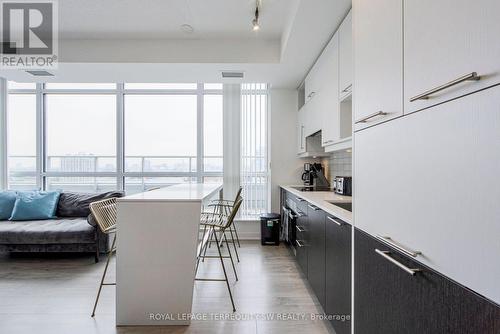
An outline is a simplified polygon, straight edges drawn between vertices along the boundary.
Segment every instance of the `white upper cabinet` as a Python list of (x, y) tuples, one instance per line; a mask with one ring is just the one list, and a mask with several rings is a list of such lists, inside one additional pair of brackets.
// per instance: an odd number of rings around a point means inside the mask
[(297, 153), (300, 154), (307, 152), (306, 151), (305, 128), (305, 120), (306, 108), (308, 108), (304, 105), (298, 112), (297, 125)]
[(341, 97), (349, 94), (352, 90), (353, 63), (352, 56), (353, 58), (352, 49), (352, 9), (346, 17), (339, 28), (338, 32), (339, 44), (339, 88)]
[(324, 80), (322, 91), (318, 96), (319, 100), (318, 103), (320, 112), (322, 132), (322, 146), (330, 145), (339, 140), (339, 79), (339, 34), (335, 34), (325, 49), (322, 55), (323, 62), (322, 63), (322, 71), (328, 80)]
[(319, 70), (319, 65), (318, 67), (319, 58), (318, 60), (308, 73), (305, 79), (305, 103), (306, 103), (314, 97), (314, 95), (318, 93), (320, 88), (320, 78), (321, 74)]
[[(456, 98), (468, 93), (473, 92), (500, 82), (500, 0), (405, 0), (404, 11), (404, 95), (405, 113), (409, 113)], [(475, 81), (474, 72), (481, 78)]]
[(402, 115), (403, 111), (403, 79), (402, 75), (403, 63), (403, 24), (402, 20), (403, 12), (402, 0), (353, 0), (353, 40), (354, 62), (354, 83), (353, 100), (355, 131)]

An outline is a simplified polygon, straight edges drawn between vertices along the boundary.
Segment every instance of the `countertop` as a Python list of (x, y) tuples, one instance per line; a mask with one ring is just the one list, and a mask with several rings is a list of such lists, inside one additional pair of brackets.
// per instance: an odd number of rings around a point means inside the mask
[(132, 201), (163, 201), (167, 202), (174, 201), (180, 201), (184, 202), (189, 201), (201, 201), (206, 198), (213, 196), (218, 191), (222, 188), (222, 184), (194, 183), (192, 184), (178, 184), (161, 188), (159, 189), (149, 191), (118, 198), (117, 200), (121, 202)]
[(296, 196), (305, 200), (311, 204), (318, 207), (327, 213), (337, 217), (342, 220), (352, 225), (352, 212), (348, 211), (344, 209), (327, 202), (328, 201), (335, 201), (339, 202), (352, 203), (352, 196), (344, 196), (337, 194), (332, 191), (315, 191), (305, 192), (294, 189), (291, 187), (302, 186), (300, 185), (281, 185), (280, 187)]

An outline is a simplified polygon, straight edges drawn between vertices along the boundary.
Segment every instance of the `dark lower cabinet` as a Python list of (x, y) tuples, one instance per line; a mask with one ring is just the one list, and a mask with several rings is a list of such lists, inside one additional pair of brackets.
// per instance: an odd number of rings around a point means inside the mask
[(308, 280), (315, 294), (323, 308), (325, 307), (325, 213), (320, 209), (312, 205), (308, 205), (308, 219), (309, 231), (308, 254)]
[(325, 313), (332, 316), (331, 323), (337, 334), (351, 334), (351, 291), (352, 233), (352, 226), (333, 216), (326, 215), (325, 231), (326, 249), (325, 254), (326, 272), (325, 276), (326, 280), (326, 298)]
[(296, 239), (295, 243), (296, 253), (296, 259), (298, 263), (302, 270), (303, 274), (307, 276), (308, 272), (308, 254), (309, 232), (309, 227), (307, 214), (307, 210), (301, 211), (297, 212), (298, 216), (296, 220)]
[[(492, 302), (389, 247), (367, 234), (356, 229), (355, 234), (354, 273), (354, 298), (355, 310), (354, 329), (356, 334), (402, 334), (426, 334), (454, 333), (467, 334), (500, 334), (500, 307)], [(421, 270), (412, 275), (381, 255), (377, 250), (408, 268)]]

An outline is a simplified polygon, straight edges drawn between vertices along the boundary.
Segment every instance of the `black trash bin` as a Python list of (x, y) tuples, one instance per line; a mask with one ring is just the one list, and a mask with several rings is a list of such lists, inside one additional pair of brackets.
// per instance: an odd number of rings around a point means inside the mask
[(260, 215), (261, 231), (261, 245), (279, 245), (280, 225), (280, 215), (275, 213), (268, 213)]

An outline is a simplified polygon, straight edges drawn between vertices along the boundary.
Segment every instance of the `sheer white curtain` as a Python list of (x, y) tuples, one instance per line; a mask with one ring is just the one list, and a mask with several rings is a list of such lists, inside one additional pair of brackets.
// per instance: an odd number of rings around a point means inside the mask
[(243, 188), (243, 193), (244, 201), (242, 207), (241, 214), (243, 218), (256, 219), (260, 214), (269, 211), (269, 173), (268, 150), (268, 92), (266, 84), (243, 84), (241, 88), (241, 152), (240, 181)]

